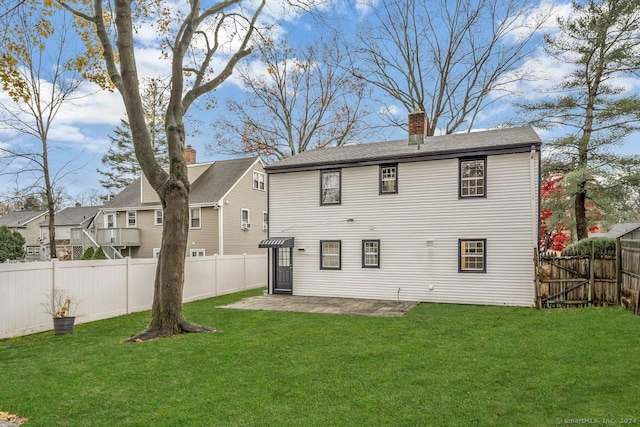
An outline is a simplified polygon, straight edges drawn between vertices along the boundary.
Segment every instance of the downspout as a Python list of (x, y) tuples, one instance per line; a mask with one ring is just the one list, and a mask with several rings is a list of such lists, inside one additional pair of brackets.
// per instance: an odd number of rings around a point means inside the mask
[(219, 242), (218, 253), (220, 255), (224, 255), (224, 217), (223, 213), (224, 205), (224, 200), (218, 200), (218, 231), (219, 239), (218, 237)]

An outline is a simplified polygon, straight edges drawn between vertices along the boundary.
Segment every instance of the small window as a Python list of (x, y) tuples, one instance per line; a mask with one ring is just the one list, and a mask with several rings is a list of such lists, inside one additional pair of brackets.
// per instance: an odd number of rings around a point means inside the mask
[(155, 225), (162, 225), (163, 223), (163, 211), (161, 210), (155, 210)]
[(321, 241), (321, 264), (320, 269), (341, 269), (341, 241)]
[(379, 172), (380, 178), (380, 194), (394, 194), (398, 192), (397, 180), (398, 174), (398, 165), (382, 165)]
[(250, 210), (248, 209), (241, 209), (241, 229), (246, 231), (247, 230), (251, 227), (250, 222)]
[(29, 255), (34, 255), (34, 247), (30, 246), (27, 246), (26, 250), (26, 254)]
[(262, 227), (263, 231), (268, 231), (268, 212), (264, 211), (263, 212), (263, 220)]
[(362, 240), (362, 268), (380, 268), (380, 240)]
[(205, 249), (190, 249), (190, 256), (193, 257), (204, 257), (205, 255)]
[(115, 226), (115, 221), (116, 215), (112, 213), (110, 213), (105, 215), (104, 220), (105, 224), (105, 228), (114, 228)]
[(153, 258), (155, 259), (159, 258), (160, 252), (160, 248), (153, 248)]
[(260, 190), (265, 190), (265, 174), (261, 172), (255, 171), (253, 171), (253, 189)]
[(459, 242), (459, 272), (479, 272), (483, 273), (486, 272), (486, 239), (461, 239)]
[(190, 228), (194, 229), (198, 229), (201, 228), (201, 210), (198, 206), (198, 208), (190, 208)]
[(336, 170), (332, 171), (321, 171), (321, 193), (320, 195), (321, 205), (340, 204), (341, 202), (341, 170)]
[(127, 227), (136, 227), (137, 225), (137, 212), (135, 211), (128, 211), (127, 214)]
[(480, 159), (461, 159), (459, 163), (460, 171), (460, 191), (459, 198), (482, 197), (486, 196), (486, 158), (482, 158)]

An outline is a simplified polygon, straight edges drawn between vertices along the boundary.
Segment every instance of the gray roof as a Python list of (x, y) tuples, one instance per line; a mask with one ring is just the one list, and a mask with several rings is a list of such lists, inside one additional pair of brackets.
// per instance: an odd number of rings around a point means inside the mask
[(419, 147), (408, 144), (408, 140), (401, 140), (351, 145), (320, 149), (312, 149), (269, 165), (265, 169), (270, 172), (326, 168), (370, 163), (374, 164), (392, 160), (402, 162), (449, 158), (457, 157), (461, 155), (483, 155), (503, 153), (529, 151), (533, 145), (538, 150), (542, 142), (531, 126), (518, 127), (475, 132), (426, 137), (424, 142)]
[(634, 223), (628, 222), (630, 223), (621, 223), (617, 224), (610, 230), (606, 233), (603, 233), (604, 237), (608, 237), (617, 238), (622, 236), (639, 228), (640, 228), (640, 222), (632, 222)]
[(0, 226), (6, 226), (10, 228), (22, 228), (26, 227), (28, 223), (47, 213), (43, 211), (23, 210), (25, 211), (17, 211), (8, 213), (0, 217)]
[[(232, 187), (259, 157), (255, 156), (246, 158), (215, 161), (191, 184), (191, 189), (189, 198), (189, 202), (193, 204), (205, 204), (209, 203), (213, 204), (219, 201)], [(159, 202), (142, 203), (140, 193), (141, 189), (140, 178), (138, 178), (117, 195), (109, 202), (105, 204), (104, 209), (133, 208), (153, 207), (159, 205)]]
[[(68, 226), (81, 225), (94, 218), (101, 206), (87, 206), (85, 207), (81, 206), (79, 207), (69, 207), (55, 213), (55, 226)], [(41, 227), (48, 225), (48, 220), (44, 220), (40, 222)]]

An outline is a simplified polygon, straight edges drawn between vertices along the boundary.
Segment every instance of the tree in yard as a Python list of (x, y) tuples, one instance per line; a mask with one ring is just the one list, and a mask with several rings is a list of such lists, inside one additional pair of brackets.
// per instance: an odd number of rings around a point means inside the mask
[[(258, 18), (265, 6), (265, 0), (259, 2), (255, 8), (239, 0), (207, 2), (205, 7), (197, 0), (179, 6), (162, 2), (134, 3), (130, 0), (96, 0), (86, 4), (56, 0), (83, 22), (84, 37), (89, 43), (89, 49), (100, 51), (111, 83), (122, 96), (131, 130), (136, 157), (147, 180), (157, 193), (163, 208), (163, 231), (154, 287), (151, 322), (145, 330), (133, 337), (128, 341), (148, 340), (184, 332), (204, 332), (212, 329), (188, 322), (183, 315), (182, 301), (189, 222), (189, 183), (186, 164), (183, 154), (186, 134), (183, 119), (186, 113), (194, 103), (214, 90), (230, 76), (236, 64), (250, 53)], [(165, 169), (156, 159), (140, 93), (136, 53), (135, 25), (139, 24), (139, 19), (145, 20), (163, 37), (166, 56), (171, 62), (170, 90), (164, 125), (168, 145), (169, 169)], [(211, 62), (218, 54), (224, 54), (222, 65)], [(111, 24), (118, 36), (115, 42)], [(98, 47), (91, 43), (97, 39)]]
[[(141, 170), (135, 155), (130, 125), (127, 119), (121, 119), (120, 125), (113, 130), (114, 135), (109, 135), (112, 144), (107, 153), (101, 159), (104, 169), (96, 170), (105, 178), (98, 181), (109, 194), (117, 194), (133, 181), (139, 177)], [(143, 108), (149, 131), (153, 151), (157, 162), (165, 168), (168, 164), (167, 142), (164, 131), (164, 114), (166, 110), (168, 99), (168, 87), (164, 81), (157, 78), (145, 79), (144, 91), (142, 95)]]
[[(15, 176), (16, 191), (22, 199), (25, 195), (44, 194), (48, 211), (51, 258), (56, 258), (54, 215), (62, 189), (61, 180), (69, 173), (71, 160), (57, 171), (50, 166), (49, 155), (53, 148), (49, 141), (49, 132), (61, 108), (78, 98), (82, 81), (77, 73), (77, 58), (69, 55), (68, 37), (69, 25), (64, 19), (56, 16), (56, 9), (24, 2), (13, 6), (11, 13), (2, 14), (4, 29), (0, 42), (3, 48), (0, 58), (0, 82), (8, 102), (0, 102), (1, 127), (19, 136), (29, 136), (28, 140), (16, 144), (9, 141), (0, 145), (0, 162), (4, 163), (1, 174)], [(58, 19), (55, 29), (51, 23), (51, 19)]]
[[(256, 56), (257, 64), (239, 67), (238, 76), (248, 93), (246, 99), (232, 99), (227, 102), (228, 116), (222, 118), (214, 125), (219, 131), (216, 136), (217, 145), (225, 151), (234, 154), (250, 153), (277, 159), (291, 156), (312, 148), (321, 148), (329, 146), (339, 146), (355, 139), (362, 138), (369, 127), (365, 126), (364, 119), (368, 113), (363, 101), (368, 92), (366, 84), (345, 71), (344, 64), (346, 57), (343, 49), (338, 48), (335, 38), (331, 43), (320, 42), (304, 49), (293, 49), (284, 42), (265, 41), (258, 47)], [(260, 66), (266, 68), (266, 73), (262, 74), (257, 71)]]
[(16, 231), (11, 231), (7, 226), (0, 226), (0, 263), (10, 260), (16, 260), (23, 259), (25, 254), (24, 249), (25, 240), (23, 236)]
[[(589, 229), (588, 206), (621, 217), (629, 215), (628, 209), (637, 204), (638, 191), (623, 193), (640, 181), (640, 157), (614, 154), (611, 148), (622, 143), (629, 134), (640, 129), (640, 98), (626, 83), (625, 79), (637, 77), (640, 67), (640, 4), (635, 0), (590, 0), (582, 4), (574, 1), (570, 18), (558, 20), (560, 31), (555, 35), (545, 35), (545, 49), (555, 60), (570, 65), (572, 70), (561, 81), (540, 99), (520, 104), (523, 111), (529, 114), (535, 126), (560, 131), (562, 135), (546, 147), (550, 149), (548, 160), (565, 165), (564, 186), (569, 191), (577, 240), (587, 238)], [(627, 203), (633, 197), (636, 203)]]
[[(550, 10), (541, 9), (536, 13), (530, 0), (464, 0), (427, 2), (420, 0), (390, 0), (382, 2), (365, 0), (373, 16), (358, 34), (357, 43), (351, 49), (354, 53), (353, 75), (376, 87), (387, 96), (398, 102), (410, 113), (418, 108), (427, 113), (426, 133), (428, 137), (442, 131), (447, 134), (462, 130), (471, 131), (479, 114), (501, 98), (496, 94), (514, 82), (527, 76), (512, 72), (535, 46), (532, 39), (550, 14)], [(393, 125), (406, 128), (406, 115), (398, 116), (387, 114), (385, 118)]]

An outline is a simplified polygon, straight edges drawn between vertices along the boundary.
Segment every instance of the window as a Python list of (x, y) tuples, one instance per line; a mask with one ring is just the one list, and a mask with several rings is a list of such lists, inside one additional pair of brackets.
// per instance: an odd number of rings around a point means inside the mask
[(190, 249), (190, 256), (193, 257), (204, 257), (205, 255), (205, 249)]
[(105, 228), (114, 228), (115, 226), (115, 214), (111, 213), (105, 215), (104, 220), (105, 224)]
[(198, 208), (190, 208), (190, 228), (194, 229), (201, 228), (201, 210), (198, 206)]
[(362, 268), (379, 268), (380, 264), (379, 250), (380, 248), (380, 240), (362, 240)]
[(474, 239), (464, 240), (462, 238), (459, 242), (459, 272), (486, 272), (486, 239)]
[(135, 211), (128, 211), (127, 214), (127, 227), (136, 227), (137, 225), (137, 212)]
[(398, 165), (381, 165), (380, 168), (380, 194), (393, 194), (398, 192), (397, 183), (397, 179)]
[(262, 227), (263, 231), (268, 231), (268, 212), (264, 211), (263, 212), (263, 220)]
[(163, 211), (161, 210), (155, 210), (155, 225), (162, 225), (163, 223)]
[(253, 189), (261, 190), (265, 190), (265, 174), (261, 172), (255, 171), (253, 171)]
[(320, 269), (341, 269), (341, 241), (321, 241), (321, 264)]
[(160, 254), (160, 248), (153, 248), (153, 258), (155, 259), (159, 258)]
[(461, 159), (459, 164), (460, 170), (460, 191), (459, 195), (461, 198), (472, 197), (484, 197), (486, 194), (486, 158), (480, 159)]
[(246, 230), (250, 228), (250, 213), (249, 209), (241, 209), (241, 229)]
[(320, 205), (337, 204), (341, 204), (341, 171), (337, 170), (332, 171), (321, 171), (321, 193), (320, 197), (321, 201)]
[(38, 246), (27, 246), (26, 249), (27, 255), (39, 255), (40, 253), (40, 247)]

